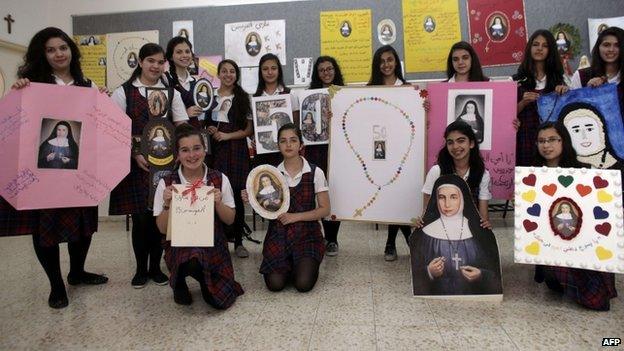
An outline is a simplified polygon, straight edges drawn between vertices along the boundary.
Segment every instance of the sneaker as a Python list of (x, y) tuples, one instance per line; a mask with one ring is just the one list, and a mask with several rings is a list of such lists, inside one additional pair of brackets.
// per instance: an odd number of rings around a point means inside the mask
[(162, 285), (166, 285), (168, 283), (169, 279), (163, 272), (159, 270), (158, 272), (150, 273), (149, 274), (149, 278), (153, 280), (156, 284), (162, 286)]
[(132, 279), (131, 284), (135, 289), (139, 289), (144, 288), (148, 281), (148, 275), (146, 274), (136, 273), (134, 277)]
[(389, 262), (397, 260), (398, 256), (397, 255), (396, 248), (392, 247), (386, 247), (384, 254), (384, 260)]
[(240, 245), (235, 248), (235, 252), (238, 258), (245, 258), (249, 257), (249, 253), (247, 249), (242, 245)]
[(334, 257), (332, 256), (337, 256), (339, 250), (339, 246), (338, 243), (332, 242), (328, 242), (326, 246), (326, 255), (329, 256)]

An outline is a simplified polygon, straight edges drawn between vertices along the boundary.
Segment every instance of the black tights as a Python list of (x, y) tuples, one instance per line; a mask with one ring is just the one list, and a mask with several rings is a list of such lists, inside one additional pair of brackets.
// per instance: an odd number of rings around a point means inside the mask
[(225, 307), (217, 303), (208, 290), (205, 282), (204, 277), (203, 269), (201, 265), (196, 258), (194, 258), (182, 264), (178, 268), (178, 273), (174, 289), (184, 289), (188, 290), (188, 287), (186, 283), (186, 277), (190, 276), (199, 282), (200, 288), (202, 293), (202, 297), (206, 303), (217, 309), (225, 309)]
[(233, 194), (235, 205), (235, 219), (232, 225), (226, 225), (225, 230), (226, 236), (230, 238), (234, 237), (235, 248), (242, 245), (242, 240), (244, 228), (244, 217), (245, 213), (244, 204), (241, 195), (241, 190), (234, 189)]
[(337, 237), (341, 221), (334, 221), (322, 220), (322, 224), (326, 240), (331, 243), (337, 243)]
[(137, 264), (136, 273), (144, 275), (148, 273), (148, 257), (149, 259), (149, 273), (155, 273), (161, 272), (160, 266), (160, 262), (162, 254), (161, 239), (161, 235), (156, 225), (155, 218), (151, 211), (132, 215), (132, 244)]
[[(308, 292), (313, 288), (317, 280), (319, 271), (319, 262), (312, 258), (302, 258), (295, 266), (292, 274), (293, 284), (299, 292)], [(265, 284), (269, 290), (275, 292), (283, 290), (289, 278), (288, 274), (269, 273), (264, 275)]]
[(407, 242), (408, 241), (409, 243), (409, 237), (411, 233), (411, 229), (410, 226), (398, 225), (389, 225), (388, 228), (388, 235), (386, 245), (386, 247), (389, 247), (396, 248), (396, 239), (399, 229), (400, 229), (404, 236)]

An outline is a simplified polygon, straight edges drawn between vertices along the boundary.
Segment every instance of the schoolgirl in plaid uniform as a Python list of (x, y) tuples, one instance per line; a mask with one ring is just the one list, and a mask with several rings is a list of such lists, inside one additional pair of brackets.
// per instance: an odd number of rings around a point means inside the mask
[(211, 136), (213, 168), (227, 175), (233, 187), (236, 210), (236, 218), (234, 224), (225, 228), (227, 236), (234, 238), (235, 251), (238, 257), (244, 258), (250, 255), (242, 243), (244, 227), (244, 206), (241, 196), (241, 192), (246, 186), (246, 181), (250, 168), (250, 158), (246, 139), (253, 134), (253, 125), (251, 108), (249, 96), (238, 83), (240, 72), (238, 65), (233, 60), (223, 60), (218, 65), (218, 74), (221, 84), (216, 97), (216, 107), (212, 110), (211, 115), (207, 120), (208, 132)]
[[(68, 299), (60, 268), (59, 244), (67, 241), (70, 260), (70, 270), (67, 278), (69, 285), (92, 284), (102, 284), (108, 281), (108, 277), (84, 271), (84, 266), (93, 233), (97, 231), (98, 219), (97, 207), (83, 207), (17, 211), (4, 199), (0, 199), (0, 236), (32, 234), (35, 252), (50, 281), (51, 289), (48, 301), (49, 306), (53, 308), (62, 308), (68, 306)], [(18, 70), (19, 79), (11, 88), (20, 89), (33, 82), (98, 88), (84, 76), (80, 66), (80, 53), (75, 43), (68, 35), (58, 28), (48, 27), (35, 34), (29, 45), (24, 64)]]
[(518, 84), (518, 94), (517, 117), (516, 166), (530, 166), (533, 162), (533, 154), (537, 133), (540, 122), (537, 107), (537, 100), (539, 96), (554, 91), (561, 94), (567, 91), (567, 87), (564, 82), (563, 72), (563, 66), (557, 50), (556, 42), (553, 36), (548, 30), (539, 29), (532, 34), (525, 48), (523, 60), (513, 78)]
[[(311, 83), (309, 89), (314, 89), (327, 88), (331, 85), (344, 86), (344, 80), (339, 65), (333, 57), (329, 56), (320, 56), (314, 63)], [(340, 225), (340, 221), (333, 221), (322, 219), (322, 224), (326, 242), (326, 256), (334, 256), (338, 254), (339, 246), (338, 247), (337, 237)], [(321, 168), (328, 175), (328, 145), (307, 145), (304, 149), (303, 154), (307, 160)]]
[[(542, 266), (536, 266), (535, 281), (539, 283), (545, 282), (549, 288), (559, 293), (564, 294), (581, 305), (593, 310), (610, 310), (610, 299), (617, 296), (615, 285), (615, 275), (611, 273), (564, 267)], [(546, 123), (537, 128), (538, 134), (536, 146), (535, 159), (533, 166), (590, 168), (590, 166), (577, 161), (577, 156), (571, 142), (570, 136), (566, 128), (560, 123)]]
[(169, 214), (169, 207), (172, 195), (171, 184), (184, 184), (191, 185), (202, 178), (203, 184), (213, 185), (217, 191), (215, 197), (214, 247), (172, 247), (170, 241), (163, 240), (163, 245), (165, 249), (165, 261), (170, 272), (170, 285), (174, 291), (174, 299), (176, 303), (186, 305), (191, 303), (192, 299), (185, 280), (186, 276), (191, 276), (199, 282), (204, 300), (212, 306), (218, 309), (225, 309), (231, 306), (239, 295), (243, 295), (243, 289), (234, 279), (234, 274), (230, 255), (227, 246), (227, 241), (223, 229), (225, 223), (232, 223), (235, 217), (234, 202), (231, 186), (227, 176), (215, 170), (208, 168), (203, 162), (205, 155), (205, 148), (204, 141), (197, 129), (188, 125), (181, 125), (176, 130), (176, 147), (180, 168), (165, 180), (161, 180), (157, 188), (154, 201), (154, 214), (157, 218), (158, 227), (162, 233), (166, 233)]
[[(290, 206), (287, 213), (282, 214), (275, 220), (270, 221), (263, 247), (263, 261), (260, 268), (260, 273), (264, 275), (265, 283), (270, 291), (279, 291), (284, 288), (289, 278), (293, 278), (293, 283), (296, 289), (301, 292), (307, 292), (313, 288), (318, 277), (319, 267), (324, 255), (325, 247), (319, 220), (329, 215), (330, 211), (328, 188), (324, 173), (320, 168), (308, 163), (303, 157), (299, 156), (302, 146), (301, 131), (293, 124), (289, 123), (281, 127), (278, 133), (278, 139), (280, 151), (285, 160), (277, 167), (284, 175), (290, 188)], [(248, 200), (248, 194), (244, 192), (244, 198)]]
[[(137, 265), (136, 272), (131, 282), (132, 286), (136, 288), (143, 288), (150, 278), (159, 285), (166, 285), (168, 278), (160, 269), (160, 261), (162, 254), (159, 235), (152, 212), (148, 207), (149, 185), (149, 165), (138, 148), (133, 148), (130, 172), (111, 193), (109, 211), (109, 215), (131, 215), (133, 224), (132, 229), (132, 243)], [(168, 88), (171, 98), (168, 104), (168, 117), (176, 124), (185, 123), (188, 119), (186, 109), (178, 92), (172, 88), (163, 80), (164, 50), (156, 44), (149, 43), (140, 48), (139, 55), (139, 64), (128, 81), (114, 91), (112, 98), (117, 104), (132, 120), (132, 131), (133, 139), (137, 136), (141, 136), (144, 128), (149, 120), (149, 110), (146, 92), (146, 87)]]
[(173, 38), (168, 42), (166, 50), (166, 58), (169, 64), (169, 71), (165, 73), (169, 85), (179, 92), (186, 109), (189, 119), (188, 123), (199, 129), (204, 125), (204, 113), (200, 107), (195, 105), (193, 93), (197, 80), (189, 72), (189, 68), (194, 61), (194, 54), (192, 50), (192, 45), (188, 39), (184, 37), (179, 36)]
[[(297, 95), (292, 92), (284, 83), (282, 66), (278, 57), (273, 54), (269, 53), (262, 56), (259, 62), (258, 83), (256, 92), (252, 95), (255, 97), (264, 96), (270, 96), (290, 94), (291, 102), (291, 107), (293, 111), (293, 119), (295, 125), (299, 126), (299, 103)], [(253, 159), (253, 166), (265, 164), (276, 166), (281, 162), (281, 158), (280, 153), (274, 153), (262, 154), (260, 155), (256, 154)], [(257, 139), (255, 142), (258, 143)]]

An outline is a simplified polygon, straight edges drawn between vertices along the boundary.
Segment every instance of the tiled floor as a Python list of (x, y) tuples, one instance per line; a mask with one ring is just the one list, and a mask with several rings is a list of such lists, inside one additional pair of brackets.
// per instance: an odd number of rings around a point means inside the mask
[[(246, 291), (228, 311), (216, 311), (203, 303), (197, 283), (189, 279), (195, 303), (189, 307), (175, 305), (170, 287), (151, 284), (141, 290), (132, 289), (129, 282), (134, 270), (134, 261), (129, 234), (124, 231), (123, 222), (101, 222), (99, 232), (94, 238), (87, 264), (88, 270), (105, 273), (111, 278), (108, 284), (95, 287), (68, 287), (70, 306), (60, 311), (47, 308), (48, 282), (34, 254), (30, 237), (0, 238), (0, 349), (37, 349), (72, 350), (99, 349), (122, 350), (132, 349), (262, 350), (585, 350), (601, 349), (602, 337), (624, 337), (624, 302), (621, 297), (612, 301), (612, 311), (599, 313), (585, 310), (549, 292), (545, 286), (535, 284), (532, 279), (532, 266), (513, 264), (511, 223), (499, 219), (494, 221), (503, 261), (504, 299), (502, 303), (469, 303), (418, 299), (410, 296), (410, 275), (408, 249), (404, 241), (399, 239), (399, 261), (384, 263), (385, 226), (376, 232), (371, 224), (343, 223), (339, 234), (340, 256), (324, 258), (317, 286), (309, 293), (301, 294), (292, 289), (279, 293), (271, 293), (264, 286), (258, 270), (261, 260), (261, 245), (245, 242), (252, 255), (247, 259), (233, 258), (237, 279)], [(62, 265), (65, 275), (68, 268), (67, 251), (62, 244)], [(618, 276), (618, 290), (624, 294), (623, 278)], [(261, 239), (265, 232), (259, 229), (253, 236)]]

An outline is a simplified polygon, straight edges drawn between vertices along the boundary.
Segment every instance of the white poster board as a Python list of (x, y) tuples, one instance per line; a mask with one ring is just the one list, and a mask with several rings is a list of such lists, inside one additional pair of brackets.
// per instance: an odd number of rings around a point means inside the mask
[(619, 170), (604, 170), (592, 169), (515, 167), (515, 232), (514, 259), (516, 263), (533, 264), (578, 268), (616, 273), (624, 273), (624, 240), (621, 174)]
[(280, 94), (282, 95), (252, 97), (252, 105), (254, 128), (254, 135), (256, 143), (256, 150), (257, 154), (261, 154), (279, 152), (277, 135), (279, 128), (285, 124), (294, 122), (293, 120), (290, 94)]
[(330, 88), (331, 103), (332, 111), (329, 156), (329, 177), (332, 218), (344, 220), (366, 221), (401, 224), (412, 224), (422, 213), (422, 189), (425, 173), (425, 115), (420, 94), (413, 86), (398, 87)]
[(309, 57), (304, 58), (293, 58), (293, 85), (309, 85), (311, 82), (313, 67), (313, 58)]
[(331, 109), (331, 101), (328, 93), (328, 89), (312, 89), (299, 92), (300, 114), (300, 128), (302, 132), (303, 140), (305, 145), (329, 144), (329, 128)]
[(241, 67), (257, 66), (261, 57), (268, 53), (275, 54), (280, 60), (281, 64), (286, 64), (285, 20), (263, 20), (259, 21), (252, 21), (232, 23), (225, 23), (224, 36), (225, 58), (234, 60)]
[(143, 45), (151, 42), (158, 44), (159, 40), (159, 33), (156, 29), (151, 31), (112, 33), (106, 35), (107, 51), (107, 87), (110, 91), (114, 90), (126, 81), (131, 75), (139, 63), (139, 50)]
[(192, 202), (193, 195), (187, 186), (178, 184), (173, 185), (178, 191), (173, 193), (169, 215), (167, 235), (167, 240), (171, 240), (171, 247), (214, 247), (214, 195), (212, 186), (202, 186), (195, 189), (196, 200)]
[(590, 53), (593, 48), (599, 34), (603, 30), (609, 27), (614, 27), (624, 28), (624, 16), (619, 17), (605, 18), (588, 18), (588, 27), (589, 43)]

